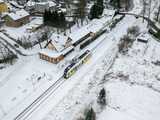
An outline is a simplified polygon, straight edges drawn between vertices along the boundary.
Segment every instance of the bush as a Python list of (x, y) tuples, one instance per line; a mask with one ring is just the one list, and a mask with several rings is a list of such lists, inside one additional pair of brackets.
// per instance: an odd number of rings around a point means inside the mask
[(138, 26), (135, 26), (128, 28), (127, 33), (135, 36), (139, 36), (138, 35), (140, 31)]
[(125, 54), (127, 50), (128, 52), (128, 48), (132, 46), (134, 39), (131, 39), (130, 36), (126, 35), (124, 35), (121, 39), (119, 44), (118, 45), (119, 52), (124, 54), (124, 52)]

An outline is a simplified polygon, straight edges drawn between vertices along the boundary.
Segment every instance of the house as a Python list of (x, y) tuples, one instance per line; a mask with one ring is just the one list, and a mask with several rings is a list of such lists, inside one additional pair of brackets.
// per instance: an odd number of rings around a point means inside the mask
[(69, 47), (64, 50), (60, 52), (59, 52), (49, 49), (46, 48), (41, 50), (39, 53), (39, 55), (40, 59), (50, 62), (56, 64), (60, 62), (60, 61), (64, 59), (64, 57), (68, 55), (68, 54), (74, 50), (74, 48), (75, 47), (71, 46)]
[(15, 12), (9, 13), (5, 16), (4, 20), (5, 18), (5, 22), (6, 26), (13, 27), (19, 27), (23, 25), (28, 23), (29, 22), (29, 18), (30, 16), (28, 12), (23, 9)]
[(8, 12), (8, 7), (6, 3), (2, 0), (0, 0), (0, 13), (7, 12)]
[(60, 52), (72, 45), (71, 41), (73, 41), (66, 36), (61, 35), (53, 33), (52, 36), (51, 36), (49, 41), (45, 47), (46, 48), (50, 49), (51, 50), (57, 50), (55, 51)]
[(43, 13), (46, 11), (44, 10), (48, 10), (55, 11), (56, 9), (56, 3), (52, 1), (49, 1), (45, 2), (47, 1), (38, 2), (28, 1), (26, 5), (26, 10), (27, 10), (33, 13), (35, 12), (36, 13)]

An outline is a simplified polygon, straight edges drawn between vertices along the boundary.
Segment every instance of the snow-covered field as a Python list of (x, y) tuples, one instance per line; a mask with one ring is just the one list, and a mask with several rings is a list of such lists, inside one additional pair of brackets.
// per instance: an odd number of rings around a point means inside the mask
[(108, 72), (102, 82), (106, 82), (104, 86), (107, 92), (108, 105), (107, 106), (103, 113), (99, 116), (99, 120), (109, 119), (110, 120), (114, 119), (127, 120), (150, 120), (154, 119), (155, 120), (159, 120), (160, 108), (159, 109), (160, 103), (160, 83), (159, 79), (160, 71), (160, 66), (153, 64), (158, 60), (159, 60), (160, 55), (158, 51), (159, 51), (160, 47), (160, 43), (156, 41), (152, 38), (151, 37), (149, 43), (145, 43), (137, 42), (137, 40), (129, 51), (127, 55), (123, 55), (119, 54), (114, 64), (110, 70)]

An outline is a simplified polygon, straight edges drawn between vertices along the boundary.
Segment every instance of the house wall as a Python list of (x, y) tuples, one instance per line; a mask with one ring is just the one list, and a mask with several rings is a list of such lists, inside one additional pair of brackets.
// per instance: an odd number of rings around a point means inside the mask
[(52, 63), (56, 64), (65, 58), (64, 57), (63, 55), (58, 56), (60, 57), (54, 58), (50, 57), (44, 54), (39, 53), (39, 55), (40, 59), (45, 60)]
[(19, 27), (25, 24), (29, 23), (29, 16), (27, 16), (18, 20), (14, 20), (12, 19), (8, 16), (5, 17), (5, 22), (7, 26), (12, 27)]
[(8, 6), (4, 3), (0, 3), (0, 13), (7, 12), (8, 12)]
[(52, 50), (56, 50), (55, 46), (51, 43), (49, 43), (47, 47), (48, 49)]

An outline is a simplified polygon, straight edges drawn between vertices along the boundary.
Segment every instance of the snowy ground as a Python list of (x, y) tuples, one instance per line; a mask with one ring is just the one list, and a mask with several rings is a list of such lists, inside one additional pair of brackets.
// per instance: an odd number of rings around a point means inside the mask
[(107, 91), (108, 106), (106, 108), (103, 113), (99, 116), (99, 120), (109, 119), (110, 120), (114, 119), (127, 120), (159, 120), (160, 108), (159, 109), (160, 103), (160, 83), (159, 79), (160, 71), (160, 66), (158, 66), (154, 65), (155, 61), (159, 60), (160, 56), (159, 52), (158, 52), (160, 48), (160, 43), (151, 38), (148, 44), (143, 43), (139, 42), (136, 41), (133, 46), (129, 51), (127, 55), (123, 55), (119, 54), (118, 57), (115, 62), (111, 69), (109, 70), (104, 79), (103, 82), (105, 82), (105, 87)]
[[(74, 76), (67, 80), (50, 96), (48, 100), (43, 103), (31, 116), (29, 116), (28, 120), (67, 120), (75, 120), (78, 116), (83, 116), (83, 112), (86, 107), (92, 107), (96, 110), (98, 120), (107, 120), (105, 119), (113, 120), (117, 119), (124, 120), (158, 120), (158, 114), (160, 114), (160, 108), (159, 110), (160, 102), (160, 66), (154, 65), (160, 58), (159, 50), (160, 48), (160, 44), (151, 37), (150, 38), (147, 44), (135, 41), (132, 47), (126, 55), (118, 54), (117, 45), (121, 37), (126, 34), (128, 28), (134, 25), (138, 25), (142, 31), (146, 31), (146, 25), (142, 24), (142, 20), (131, 16), (126, 16), (113, 30), (103, 35), (86, 49), (90, 49), (98, 44), (97, 48), (93, 52), (92, 56), (88, 63), (81, 67)], [(14, 117), (34, 100), (61, 76), (65, 67), (60, 67), (67, 64), (70, 59), (71, 55), (58, 65), (56, 65), (40, 60), (37, 55), (32, 55), (34, 56), (21, 57), (15, 65), (7, 69), (2, 69), (0, 72), (0, 94), (0, 118), (4, 120), (9, 120)], [(103, 87), (105, 87), (107, 94), (106, 98), (108, 103), (102, 113), (96, 102), (99, 91)], [(132, 12), (138, 13), (142, 10), (139, 0), (134, 1), (135, 6)], [(76, 26), (73, 30), (77, 30)]]

